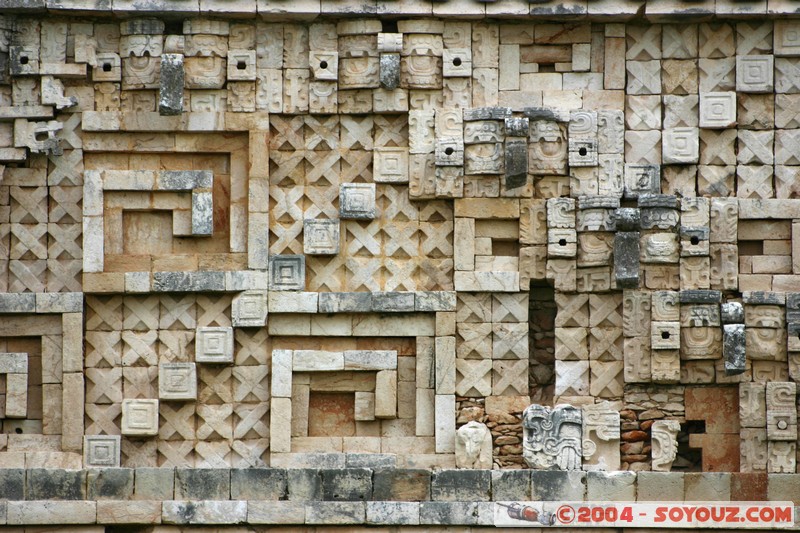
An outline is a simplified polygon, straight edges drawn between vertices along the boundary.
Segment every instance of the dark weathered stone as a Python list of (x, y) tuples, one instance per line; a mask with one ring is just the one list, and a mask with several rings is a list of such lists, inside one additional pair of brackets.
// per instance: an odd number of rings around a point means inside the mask
[(153, 18), (134, 18), (126, 21), (120, 25), (120, 31), (121, 35), (160, 35), (165, 33), (165, 23), (161, 20)]
[(86, 500), (86, 471), (54, 469), (28, 469), (26, 482), (27, 488), (26, 499), (31, 500)]
[(708, 227), (692, 227), (680, 226), (680, 235), (682, 240), (686, 240), (690, 241), (694, 238), (699, 244), (699, 241), (708, 241), (710, 232)]
[(614, 272), (616, 283), (618, 288), (638, 288), (640, 276), (639, 253), (639, 232), (616, 232), (614, 240)]
[(508, 190), (523, 187), (527, 181), (528, 157), (527, 140), (523, 139), (507, 139), (505, 143), (505, 189)]
[(364, 468), (355, 468), (351, 469), (343, 469), (321, 470), (323, 499), (327, 501), (362, 501), (371, 499), (372, 495), (372, 470)]
[(529, 501), (531, 498), (530, 471), (526, 470), (492, 470), (492, 501)]
[(715, 304), (721, 302), (721, 291), (715, 290), (683, 290), (679, 292), (679, 302), (682, 304)]
[(422, 469), (376, 469), (373, 474), (373, 499), (381, 501), (423, 501), (430, 498), (430, 491), (431, 471)]
[(639, 195), (637, 202), (638, 208), (654, 208), (679, 209), (679, 200), (675, 195), (657, 194), (650, 194), (644, 193)]
[(441, 525), (493, 525), (493, 504), (482, 502), (422, 502), (420, 505), (420, 524)]
[(466, 121), (493, 120), (504, 120), (508, 117), (512, 117), (512, 109), (509, 107), (480, 107), (478, 108), (465, 108), (463, 111), (463, 120)]
[(153, 272), (153, 290), (156, 292), (182, 292), (225, 291), (225, 272), (203, 271), (199, 272)]
[(721, 320), (722, 324), (737, 324), (744, 323), (744, 310), (743, 305), (739, 302), (727, 302), (721, 304), (720, 309)]
[(433, 473), (431, 481), (431, 499), (437, 501), (489, 501), (491, 492), (491, 470), (443, 470)]
[(318, 307), (320, 313), (355, 312), (370, 312), (372, 309), (372, 293), (366, 292), (353, 292), (331, 293), (320, 292)]
[(300, 469), (291, 469), (287, 470), (287, 485), (288, 499), (294, 501), (314, 501), (323, 499), (322, 482), (322, 477), (319, 470), (306, 468)]
[(0, 469), (0, 494), (2, 499), (15, 500), (25, 500), (25, 469)]
[(305, 506), (305, 524), (332, 525), (348, 525), (363, 524), (366, 519), (366, 506), (364, 502), (314, 502)]
[(619, 198), (605, 196), (588, 195), (584, 196), (579, 196), (577, 200), (577, 209), (618, 209), (620, 206), (620, 202)]
[(745, 371), (746, 359), (745, 326), (742, 324), (727, 324), (723, 326), (723, 354), (725, 374), (730, 376), (740, 374)]
[(507, 117), (505, 120), (505, 132), (507, 137), (527, 137), (529, 134), (529, 119), (524, 117)]
[(744, 291), (742, 294), (742, 300), (744, 304), (765, 305), (778, 305), (782, 306), (786, 304), (786, 300), (785, 293), (778, 292), (758, 291)]
[(231, 498), (235, 500), (284, 500), (287, 495), (287, 471), (282, 469), (262, 468), (250, 468), (246, 469), (231, 469)]
[(575, 471), (535, 470), (531, 472), (531, 500), (536, 501), (583, 501), (585, 493), (586, 473), (581, 471)]
[(800, 322), (800, 293), (786, 293), (786, 318), (787, 322)]
[(414, 303), (414, 294), (411, 292), (396, 292), (376, 292), (372, 293), (372, 311), (379, 312), (412, 312), (415, 310)]
[(529, 107), (523, 109), (524, 115), (531, 120), (541, 120), (559, 122), (569, 122), (569, 113), (564, 113), (559, 110), (551, 108)]
[(180, 500), (230, 500), (230, 469), (201, 469), (179, 468), (175, 470), (175, 499)]
[(159, 114), (163, 116), (169, 116), (180, 115), (183, 111), (183, 99), (185, 74), (183, 58), (183, 54), (162, 54), (161, 59), (159, 102)]
[(93, 469), (88, 471), (87, 480), (88, 497), (90, 500), (101, 499), (126, 500), (132, 496), (134, 489), (134, 470), (127, 468), (105, 468), (101, 469)]
[(616, 224), (617, 231), (635, 231), (640, 229), (641, 223), (641, 214), (639, 208), (617, 208), (614, 214)]
[(173, 468), (142, 467), (135, 470), (134, 477), (134, 493), (135, 499), (142, 500), (170, 500), (174, 498), (174, 482), (175, 476)]
[(398, 89), (400, 82), (400, 53), (382, 53), (380, 56), (380, 81), (381, 87), (390, 90)]
[(35, 312), (36, 306), (36, 295), (33, 293), (4, 293), (0, 295), (0, 312), (5, 313), (31, 313)]

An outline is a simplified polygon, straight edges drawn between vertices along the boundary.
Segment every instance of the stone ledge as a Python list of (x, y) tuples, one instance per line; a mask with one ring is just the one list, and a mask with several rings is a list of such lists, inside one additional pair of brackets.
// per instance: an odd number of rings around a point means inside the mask
[(293, 19), (310, 20), (322, 15), (359, 14), (365, 16), (374, 16), (381, 12), (413, 16), (421, 13), (443, 17), (495, 18), (522, 17), (576, 21), (624, 21), (639, 16), (651, 21), (683, 19), (705, 20), (716, 16), (755, 17), (775, 17), (797, 14), (800, 7), (788, 2), (764, 2), (754, 9), (750, 2), (721, 1), (682, 1), (666, 2), (633, 0), (622, 3), (609, 0), (593, 0), (581, 3), (556, 1), (531, 3), (522, 9), (516, 4), (472, 2), (443, 1), (414, 3), (404, 11), (403, 7), (381, 0), (374, 4), (356, 4), (351, 1), (328, 1), (252, 0), (233, 3), (223, 9), (211, 2), (207, 3), (196, 0), (155, 0), (147, 3), (143, 10), (141, 3), (127, 0), (1, 0), (0, 7), (4, 12), (30, 15), (48, 12), (53, 14), (112, 15), (116, 16), (158, 14), (169, 14), (175, 16), (224, 15), (242, 18), (279, 16), (281, 20)]

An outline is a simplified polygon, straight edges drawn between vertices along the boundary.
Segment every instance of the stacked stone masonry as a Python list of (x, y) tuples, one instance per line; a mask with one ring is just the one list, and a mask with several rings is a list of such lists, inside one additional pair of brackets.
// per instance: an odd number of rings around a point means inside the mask
[(267, 0), (203, 1), (0, 0), (0, 488), (0, 524), (100, 524), (492, 525), (492, 500), (798, 500), (798, 382), (800, 378), (800, 22), (800, 8), (787, 1), (553, 2), (452, 0), (441, 2)]

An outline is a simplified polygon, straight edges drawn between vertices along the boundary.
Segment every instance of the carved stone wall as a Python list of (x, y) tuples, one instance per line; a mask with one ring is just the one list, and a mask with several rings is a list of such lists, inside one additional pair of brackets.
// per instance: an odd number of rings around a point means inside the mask
[(616, 470), (780, 474), (797, 472), (797, 391), (800, 363), (800, 21), (779, 16), (795, 8), (700, 2), (576, 2), (570, 6), (508, 1), (400, 5), (261, 1), (189, 6), (182, 0), (168, 4), (53, 2), (53, 6), (15, 5), (0, 17), (0, 463), (14, 469), (151, 468), (164, 469), (319, 468), (322, 458), (338, 468), (565, 470), (570, 479)]

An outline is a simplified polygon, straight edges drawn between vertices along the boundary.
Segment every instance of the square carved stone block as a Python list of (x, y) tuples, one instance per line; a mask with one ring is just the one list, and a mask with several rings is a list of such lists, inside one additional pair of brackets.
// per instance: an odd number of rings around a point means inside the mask
[(121, 448), (121, 437), (117, 435), (88, 435), (84, 437), (84, 467), (90, 467), (107, 468), (120, 466)]
[(270, 290), (280, 291), (305, 290), (305, 256), (301, 255), (277, 255), (269, 257), (269, 284)]
[(233, 298), (231, 312), (233, 325), (237, 327), (258, 327), (265, 326), (268, 312), (267, 291), (261, 290), (249, 290), (241, 293)]
[(163, 363), (159, 365), (159, 399), (164, 400), (193, 400), (197, 399), (197, 381), (196, 364), (189, 362), (184, 362), (180, 363)]
[(340, 184), (340, 218), (345, 219), (357, 219), (370, 220), (375, 218), (376, 202), (376, 193), (375, 184), (355, 183)]
[(195, 358), (196, 362), (205, 363), (233, 363), (233, 329), (230, 327), (203, 327), (196, 330), (196, 353)]
[(335, 255), (339, 253), (340, 237), (340, 224), (339, 220), (315, 219), (306, 219), (304, 222), (303, 236), (304, 242), (304, 253), (311, 255)]
[(125, 399), (122, 403), (122, 419), (121, 435), (139, 437), (154, 436), (158, 434), (159, 407), (159, 400), (155, 399)]

